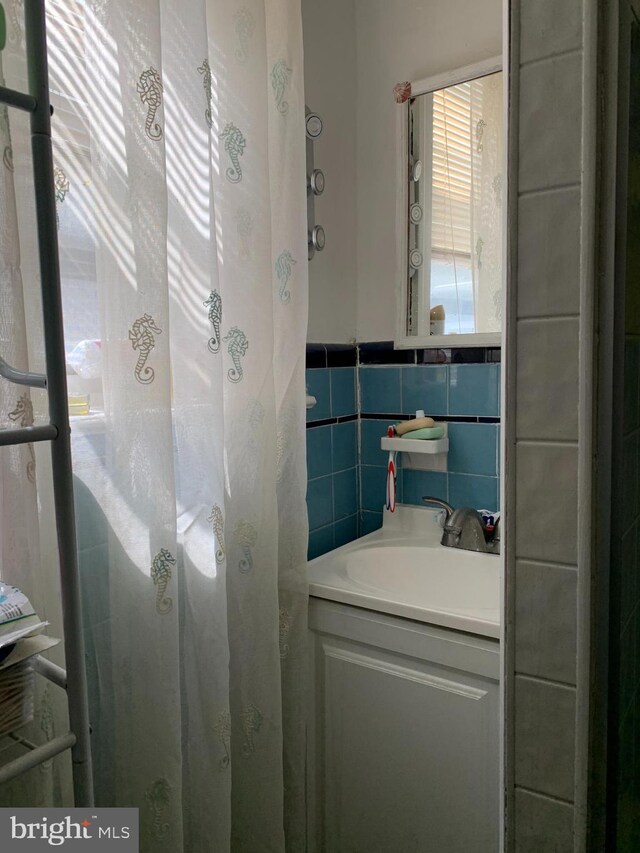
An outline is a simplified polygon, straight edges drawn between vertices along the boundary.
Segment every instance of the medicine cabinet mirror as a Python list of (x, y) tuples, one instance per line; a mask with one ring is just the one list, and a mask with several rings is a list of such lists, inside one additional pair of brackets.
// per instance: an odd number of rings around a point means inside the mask
[(504, 264), (503, 227), (504, 195), (504, 111), (501, 57), (442, 76), (396, 86), (399, 149), (398, 194), (399, 295), (396, 346), (403, 347), (499, 346), (501, 341)]

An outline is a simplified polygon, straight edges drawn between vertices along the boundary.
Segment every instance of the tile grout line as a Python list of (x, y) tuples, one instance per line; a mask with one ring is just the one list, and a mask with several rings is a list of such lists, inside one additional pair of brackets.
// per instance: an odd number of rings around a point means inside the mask
[(538, 567), (548, 567), (554, 569), (562, 569), (577, 572), (578, 568), (577, 564), (573, 563), (565, 563), (557, 561), (548, 561), (537, 558), (519, 556), (516, 552), (515, 558), (517, 567), (517, 563), (529, 563)]
[(517, 317), (517, 324), (539, 323), (544, 322), (580, 321), (580, 315), (573, 313), (561, 313), (557, 314), (545, 314)]
[[(322, 479), (335, 476), (339, 474), (355, 470), (359, 466), (355, 465), (347, 468), (342, 468), (335, 471), (333, 470), (327, 474), (322, 474), (312, 478), (308, 478), (308, 482), (311, 483), (316, 481)], [(365, 466), (368, 467), (380, 467), (378, 466)]]
[(332, 521), (328, 523), (315, 528), (310, 528), (309, 531), (310, 534), (325, 530), (336, 525), (336, 524), (355, 517), (359, 514), (357, 513), (352, 513), (337, 520)]
[(519, 191), (518, 195), (518, 201), (542, 195), (571, 190), (581, 189), (581, 183), (577, 182), (570, 182), (565, 184), (556, 184), (546, 187), (542, 187)]
[(583, 47), (581, 44), (579, 47), (571, 48), (532, 59), (520, 62), (520, 70), (543, 65), (562, 58), (582, 55), (583, 51)]
[(572, 807), (574, 807), (573, 801), (545, 793), (523, 785), (516, 784), (514, 789), (520, 790), (526, 793), (560, 804)]
[(529, 438), (523, 439), (516, 438), (516, 446), (550, 446), (574, 448), (578, 448), (579, 444), (578, 440), (568, 439)]
[(514, 673), (518, 678), (533, 682), (547, 685), (562, 688), (576, 693), (576, 685), (566, 682), (533, 675), (515, 670)]

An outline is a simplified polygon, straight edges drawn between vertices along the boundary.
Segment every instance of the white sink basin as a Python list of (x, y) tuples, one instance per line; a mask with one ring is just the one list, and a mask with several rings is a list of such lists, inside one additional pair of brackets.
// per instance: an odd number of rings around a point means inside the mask
[(441, 610), (494, 610), (499, 596), (497, 562), (494, 555), (478, 554), (440, 547), (436, 548), (405, 545), (358, 549), (347, 556), (346, 567), (349, 578), (357, 583), (404, 598), (413, 603), (422, 596), (427, 595), (431, 606)]
[(441, 529), (439, 523), (440, 513), (429, 509), (400, 506), (393, 515), (386, 513), (385, 523), (382, 529), (316, 559), (309, 564), (310, 595), (486, 636), (500, 637), (500, 596), (501, 560), (499, 556), (443, 547), (440, 543)]

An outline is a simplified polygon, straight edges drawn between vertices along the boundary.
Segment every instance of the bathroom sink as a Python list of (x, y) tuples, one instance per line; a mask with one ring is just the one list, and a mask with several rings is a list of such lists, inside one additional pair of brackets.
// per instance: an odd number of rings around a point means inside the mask
[(428, 595), (430, 606), (444, 610), (493, 610), (496, 605), (497, 586), (499, 579), (495, 556), (456, 550), (439, 546), (432, 548), (423, 546), (395, 545), (358, 549), (347, 555), (346, 568), (348, 577), (356, 583), (395, 595), (412, 602), (424, 594)]
[(309, 564), (310, 595), (455, 629), (491, 637), (500, 637), (500, 596), (501, 560), (499, 556), (448, 548), (441, 545), (440, 513), (426, 508), (399, 506), (394, 514), (386, 513), (383, 528), (318, 558)]

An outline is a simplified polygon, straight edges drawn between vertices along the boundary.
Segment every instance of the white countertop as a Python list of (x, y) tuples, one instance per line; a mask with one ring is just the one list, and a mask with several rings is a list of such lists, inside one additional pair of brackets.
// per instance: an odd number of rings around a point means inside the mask
[(381, 529), (315, 559), (308, 564), (310, 595), (444, 627), (495, 638), (500, 636), (500, 587), (503, 561), (498, 555), (478, 553), (445, 547), (440, 544), (443, 512), (427, 508), (398, 505), (395, 513), (384, 512), (384, 521)]

